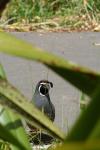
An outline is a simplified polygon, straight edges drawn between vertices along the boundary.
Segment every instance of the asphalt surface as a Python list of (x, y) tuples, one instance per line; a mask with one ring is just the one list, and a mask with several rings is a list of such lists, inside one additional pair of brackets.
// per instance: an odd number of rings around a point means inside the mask
[[(9, 79), (12, 84), (16, 86), (19, 90), (21, 90), (23, 94), (31, 100), (32, 96), (33, 91), (34, 93), (35, 86), (38, 81), (42, 79), (48, 79), (53, 82), (54, 86), (50, 93), (51, 99), (55, 106), (56, 110), (56, 116), (55, 123), (62, 129), (66, 131), (70, 130), (69, 129), (73, 124), (78, 116), (80, 111), (79, 106), (80, 92), (74, 87), (67, 82), (67, 83), (60, 77), (56, 74), (50, 70), (49, 70), (43, 65), (39, 63), (22, 59), (15, 57), (8, 56), (3, 54), (0, 54), (0, 62), (3, 64)], [(37, 32), (29, 33), (19, 33), (14, 32), (13, 34), (19, 38), (24, 39), (24, 40), (36, 45), (37, 46), (51, 52), (61, 56), (68, 60), (70, 60), (79, 64), (83, 66), (86, 66), (93, 70), (98, 71), (100, 70), (100, 33), (89, 32), (77, 33), (35, 33)]]

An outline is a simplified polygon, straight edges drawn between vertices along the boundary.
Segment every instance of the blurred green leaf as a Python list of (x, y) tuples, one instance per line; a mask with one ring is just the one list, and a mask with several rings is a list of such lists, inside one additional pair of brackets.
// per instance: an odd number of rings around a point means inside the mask
[(45, 115), (44, 117), (44, 114), (40, 111), (21, 94), (20, 93), (19, 91), (5, 80), (1, 79), (3, 80), (0, 80), (0, 102), (1, 104), (9, 107), (16, 111), (26, 119), (27, 121), (28, 122), (34, 126), (44, 129), (52, 134), (58, 138), (62, 139), (63, 140), (65, 139), (65, 135), (49, 120)]
[(56, 146), (58, 147), (54, 149), (57, 150), (100, 150), (100, 140), (93, 140), (95, 141), (85, 142), (72, 142), (64, 144), (60, 146)]
[(88, 138), (92, 132), (100, 118), (100, 82), (99, 84), (95, 91), (93, 95), (93, 97), (90, 102), (88, 106), (84, 112), (83, 112), (73, 128), (69, 134), (66, 140), (66, 142), (69, 141), (83, 141), (87, 139), (88, 139)]
[(7, 80), (6, 79), (6, 75), (2, 65), (0, 63), (0, 78)]
[(100, 139), (100, 119), (95, 126), (95, 127), (91, 133), (89, 137), (89, 140), (98, 139)]
[[(6, 110), (1, 104), (0, 106), (0, 123), (13, 135), (16, 139), (16, 140), (20, 141), (21, 144), (24, 145), (25, 149), (27, 149), (31, 150), (31, 147), (28, 140), (26, 133), (24, 129), (21, 121), (17, 114), (16, 114), (12, 112), (6, 108)], [(0, 63), (0, 77), (3, 79), (7, 80), (6, 77), (6, 75), (2, 65)], [(12, 150), (19, 150), (19, 146), (21, 146), (17, 144), (17, 146), (14, 146), (14, 142), (12, 146), (11, 144)], [(2, 99), (1, 95), (0, 97), (0, 101)], [(7, 136), (6, 134), (5, 136)]]
[[(24, 129), (21, 121), (18, 115), (10, 110), (6, 108), (4, 108), (4, 107), (0, 105), (0, 122), (13, 136), (19, 141), (20, 141), (21, 144), (24, 145), (25, 149), (31, 150), (31, 147), (29, 143), (28, 138)], [(13, 142), (13, 145), (11, 145), (12, 150), (19, 150), (19, 147), (20, 145), (15, 146)]]
[(18, 141), (18, 139), (11, 134), (7, 129), (0, 124), (0, 138), (4, 140), (4, 141), (8, 141), (8, 142), (13, 144), (17, 146), (19, 146), (19, 150), (23, 150), (21, 149), (26, 150), (28, 150), (20, 143), (22, 142)]
[(84, 68), (72, 63), (72, 62), (65, 60), (59, 57), (45, 51), (41, 49), (35, 47), (30, 44), (27, 43), (21, 40), (20, 40), (13, 36), (3, 32), (0, 32), (0, 51), (13, 55), (29, 59), (34, 60), (41, 62), (50, 68), (57, 73), (63, 78), (66, 80), (67, 80), (81, 90), (85, 93), (89, 95), (90, 97), (94, 91), (97, 85), (99, 80), (100, 80), (100, 74), (94, 72), (89, 70), (89, 69)]
[(0, 139), (0, 150), (11, 150), (10, 144), (9, 143), (4, 141)]

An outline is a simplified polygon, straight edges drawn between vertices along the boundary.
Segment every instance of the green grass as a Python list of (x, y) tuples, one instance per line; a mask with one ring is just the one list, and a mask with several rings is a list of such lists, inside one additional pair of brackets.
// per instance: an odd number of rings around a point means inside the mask
[[(100, 21), (100, 0), (88, 0), (88, 4), (87, 2), (85, 5), (84, 0), (60, 0), (33, 0), (12, 0), (9, 4), (3, 16), (4, 20), (8, 20), (7, 24), (13, 24), (11, 23), (19, 22), (22, 24), (27, 25), (25, 24), (31, 25), (31, 30), (34, 30), (34, 27), (38, 28), (42, 28), (43, 25), (44, 27), (45, 28), (55, 28), (59, 29), (61, 28), (74, 30), (75, 29), (81, 29), (79, 30), (86, 29), (84, 30), (90, 29), (96, 26)], [(43, 24), (41, 26), (41, 23), (45, 23)]]

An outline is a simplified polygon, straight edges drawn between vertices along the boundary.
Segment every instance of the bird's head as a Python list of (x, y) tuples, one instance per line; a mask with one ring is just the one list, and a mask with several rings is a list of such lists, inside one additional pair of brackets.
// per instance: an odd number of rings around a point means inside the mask
[(47, 80), (42, 80), (40, 81), (39, 81), (37, 85), (37, 89), (40, 95), (43, 96), (50, 94), (49, 93), (50, 88), (54, 87), (53, 86), (53, 83)]

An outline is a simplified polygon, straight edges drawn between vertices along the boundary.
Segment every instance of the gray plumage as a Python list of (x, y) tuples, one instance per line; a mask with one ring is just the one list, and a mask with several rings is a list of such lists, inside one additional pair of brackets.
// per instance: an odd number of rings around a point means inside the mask
[(35, 92), (33, 96), (32, 101), (38, 109), (39, 109), (45, 114), (49, 117), (50, 120), (54, 121), (55, 117), (55, 108), (50, 99), (49, 92), (50, 88), (54, 87), (53, 86), (53, 83), (46, 80), (41, 80), (37, 85), (35, 91)]

